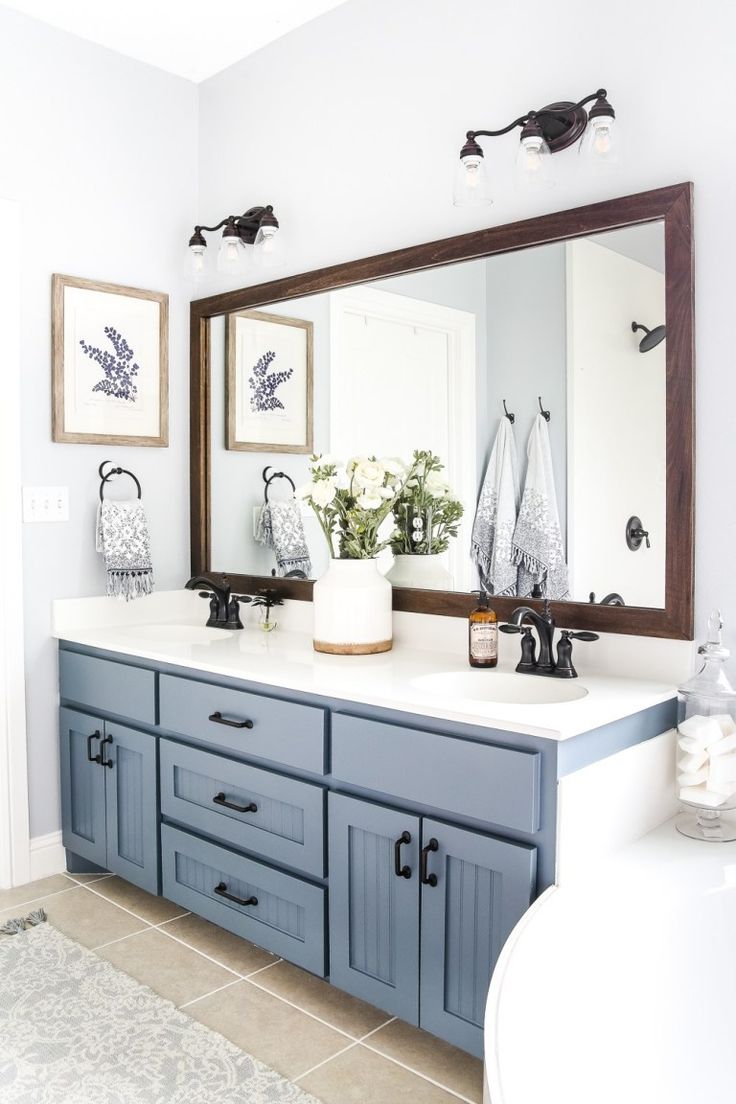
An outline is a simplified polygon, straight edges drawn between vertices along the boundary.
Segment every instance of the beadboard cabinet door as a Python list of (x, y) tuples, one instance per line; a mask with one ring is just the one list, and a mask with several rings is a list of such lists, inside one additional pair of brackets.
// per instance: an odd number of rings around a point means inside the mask
[(158, 798), (156, 739), (148, 734), (109, 721), (105, 723), (104, 769), (107, 839), (107, 868), (128, 881), (153, 894), (159, 893)]
[(62, 837), (64, 847), (92, 863), (104, 868), (107, 860), (107, 835), (105, 811), (105, 772), (101, 766), (101, 742), (104, 737), (104, 721), (63, 707), (60, 712), (60, 749), (61, 769)]
[(483, 1054), (483, 1019), (490, 977), (501, 949), (512, 929), (531, 904), (536, 875), (536, 848), (424, 818), (422, 825), (422, 846), (425, 854), (426, 878), (422, 885), (421, 916), (420, 1027), (481, 1058)]
[(414, 1024), (418, 1023), (419, 997), (419, 873), (418, 868), (419, 818), (414, 815), (333, 792), (329, 797), (330, 961), (330, 980), (338, 987)]

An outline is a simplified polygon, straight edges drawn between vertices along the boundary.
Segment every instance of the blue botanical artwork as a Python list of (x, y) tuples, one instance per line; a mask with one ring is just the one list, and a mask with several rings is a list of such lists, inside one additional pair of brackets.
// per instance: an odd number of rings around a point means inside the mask
[(286, 409), (276, 394), (277, 389), (292, 376), (294, 369), (290, 368), (282, 371), (276, 371), (269, 373), (269, 369), (277, 354), (273, 351), (268, 351), (259, 358), (253, 369), (253, 373), (248, 381), (251, 392), (251, 409), (256, 413), (265, 413)]
[(115, 353), (87, 344), (83, 339), (79, 342), (85, 354), (98, 364), (104, 373), (104, 378), (94, 385), (92, 391), (101, 393), (113, 398), (135, 402), (138, 391), (134, 378), (141, 369), (134, 361), (134, 352), (124, 337), (113, 326), (104, 326), (104, 332)]

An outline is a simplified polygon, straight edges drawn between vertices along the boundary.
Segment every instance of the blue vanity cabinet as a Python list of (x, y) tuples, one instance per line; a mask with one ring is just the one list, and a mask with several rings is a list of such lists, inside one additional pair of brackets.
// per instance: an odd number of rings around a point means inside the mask
[(536, 847), (494, 837), (424, 817), (422, 824), (422, 850), (425, 873), (421, 886), (420, 1004), (419, 1023), (422, 1028), (480, 1057), (483, 1053), (483, 1017), (491, 974), (505, 940), (532, 902), (536, 877)]
[(536, 847), (495, 837), (334, 792), (329, 799), (330, 923), (330, 978), (341, 988), (478, 1056), (482, 1056), (484, 1006), (492, 971), (506, 937), (532, 902), (536, 878)]
[(419, 1003), (418, 984), (419, 952), (419, 878), (418, 869), (420, 822), (417, 816), (368, 801), (331, 792), (328, 804), (330, 887), (329, 916), (330, 946), (330, 980), (337, 986), (413, 1024), (418, 1024)]
[(63, 707), (60, 713), (60, 730), (63, 844), (72, 853), (120, 876), (151, 893), (158, 894), (159, 878), (156, 737), (128, 727)]

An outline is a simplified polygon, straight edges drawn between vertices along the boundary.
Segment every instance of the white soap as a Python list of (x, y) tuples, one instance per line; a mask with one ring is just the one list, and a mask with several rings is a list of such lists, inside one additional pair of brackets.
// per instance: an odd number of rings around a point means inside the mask
[(684, 787), (695, 786), (707, 781), (709, 776), (709, 771), (707, 765), (695, 772), (678, 772), (677, 782), (679, 786)]
[(711, 758), (709, 766), (709, 785), (722, 786), (723, 784), (736, 782), (736, 753), (721, 755)]
[(678, 747), (683, 751), (687, 753), (692, 753), (698, 751), (702, 746), (698, 740), (691, 736), (681, 736), (678, 742)]
[(718, 794), (706, 789), (705, 785), (700, 785), (693, 787), (685, 787), (680, 790), (679, 797), (682, 801), (688, 802), (706, 807), (714, 808), (723, 804), (727, 800), (724, 795)]
[(678, 724), (680, 735), (692, 736), (703, 747), (707, 747), (721, 739), (724, 734), (718, 721), (713, 718), (700, 715), (695, 715)]
[(727, 737), (736, 734), (736, 723), (732, 717), (728, 714), (712, 715), (712, 719), (720, 725), (723, 736)]
[(711, 745), (708, 749), (710, 756), (718, 756), (736, 750), (736, 731), (732, 734), (726, 735), (719, 741)]
[(708, 762), (708, 753), (703, 747), (698, 751), (681, 757), (678, 761), (678, 769), (683, 772), (690, 773), (697, 771)]

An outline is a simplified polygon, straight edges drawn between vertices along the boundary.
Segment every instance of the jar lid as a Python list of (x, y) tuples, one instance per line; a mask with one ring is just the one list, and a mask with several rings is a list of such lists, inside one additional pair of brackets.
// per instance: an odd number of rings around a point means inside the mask
[(698, 655), (712, 659), (727, 660), (730, 656), (730, 651), (722, 641), (723, 622), (720, 610), (716, 609), (712, 611), (708, 620), (708, 641), (698, 647)]

